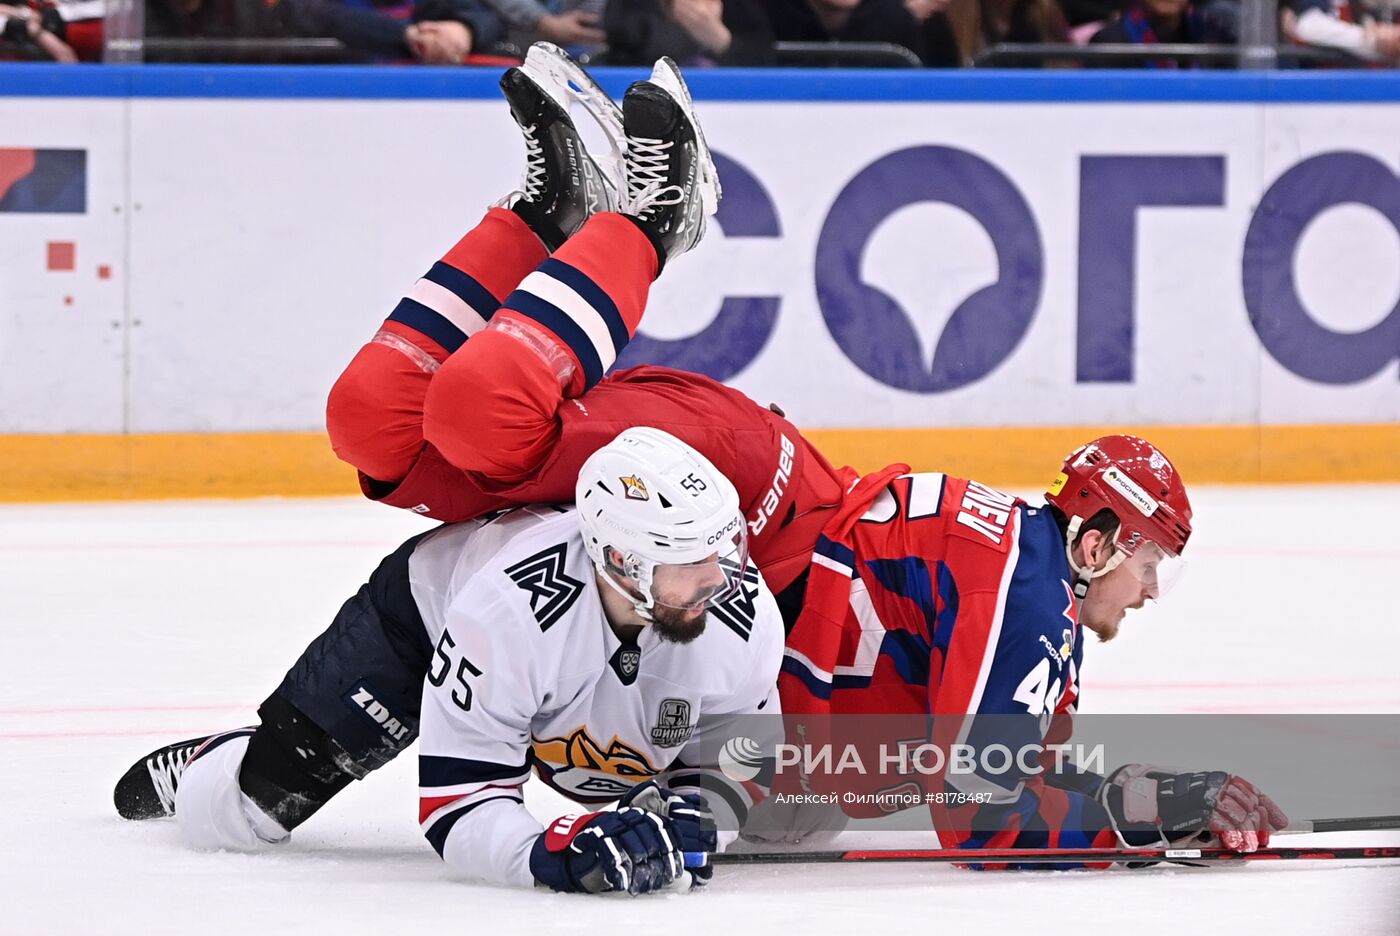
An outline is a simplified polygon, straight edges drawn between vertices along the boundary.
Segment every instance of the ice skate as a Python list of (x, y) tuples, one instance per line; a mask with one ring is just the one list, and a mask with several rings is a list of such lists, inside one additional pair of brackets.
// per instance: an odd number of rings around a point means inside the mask
[(243, 728), (237, 730), (209, 735), (171, 744), (154, 751), (134, 764), (119, 780), (114, 791), (114, 801), (118, 814), (124, 819), (137, 820), (171, 817), (175, 814), (175, 796), (180, 778), (194, 757), (210, 746), (233, 738), (252, 734), (253, 728)]
[(636, 218), (658, 249), (662, 265), (691, 249), (705, 236), (706, 217), (717, 212), (721, 192), (713, 160), (695, 117), (689, 94), (673, 62), (663, 58), (653, 71), (652, 80), (635, 82), (623, 100), (624, 127), (627, 134), (626, 173), (627, 189), (621, 211)]
[[(621, 114), (617, 106), (582, 69), (557, 47), (543, 42), (532, 46), (523, 65), (508, 70), (499, 83), (525, 140), (527, 165), (522, 187), (504, 201), (525, 220), (551, 250), (556, 249), (595, 212), (618, 210), (622, 187), (622, 149), (624, 138)], [(587, 148), (570, 115), (571, 104), (578, 104), (601, 128), (609, 151), (595, 154)]]

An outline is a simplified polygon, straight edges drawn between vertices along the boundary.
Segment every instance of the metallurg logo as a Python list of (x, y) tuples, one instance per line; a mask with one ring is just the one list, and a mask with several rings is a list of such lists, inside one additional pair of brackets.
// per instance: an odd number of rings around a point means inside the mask
[(548, 784), (567, 794), (615, 798), (658, 772), (642, 751), (615, 736), (606, 744), (601, 744), (591, 736), (586, 726), (579, 726), (562, 737), (531, 739), (537, 772)]
[(641, 478), (635, 474), (618, 478), (624, 487), (624, 494), (627, 499), (643, 501), (649, 500), (649, 491)]

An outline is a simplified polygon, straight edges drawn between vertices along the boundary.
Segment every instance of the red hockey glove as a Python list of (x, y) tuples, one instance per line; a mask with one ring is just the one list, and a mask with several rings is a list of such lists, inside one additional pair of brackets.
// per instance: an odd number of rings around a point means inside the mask
[(1271, 832), (1285, 827), (1289, 819), (1271, 799), (1242, 778), (1220, 771), (1182, 773), (1153, 765), (1131, 764), (1117, 769), (1100, 790), (1099, 798), (1108, 810), (1125, 845), (1183, 844), (1215, 836), (1225, 848), (1246, 853), (1267, 846)]

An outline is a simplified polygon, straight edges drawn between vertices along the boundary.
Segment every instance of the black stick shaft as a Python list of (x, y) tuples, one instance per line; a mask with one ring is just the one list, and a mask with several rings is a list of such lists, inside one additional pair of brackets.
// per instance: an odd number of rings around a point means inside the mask
[(1165, 861), (1180, 860), (1207, 862), (1234, 861), (1400, 859), (1400, 846), (1325, 848), (1327, 847), (1265, 848), (1245, 854), (1217, 848), (1149, 849), (941, 849), (796, 851), (715, 854), (711, 860), (716, 864), (765, 864), (863, 862), (910, 862), (1003, 864), (1092, 863), (1127, 861)]
[(1323, 819), (1314, 819), (1309, 822), (1305, 831), (1316, 832), (1370, 831), (1400, 829), (1400, 815), (1386, 816), (1354, 817)]

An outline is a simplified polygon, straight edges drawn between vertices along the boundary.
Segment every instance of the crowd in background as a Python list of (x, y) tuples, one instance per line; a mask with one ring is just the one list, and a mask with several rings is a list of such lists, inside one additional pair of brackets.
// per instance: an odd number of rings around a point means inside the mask
[[(342, 61), (417, 62), (429, 64), (496, 64), (515, 59), (536, 39), (553, 41), (593, 64), (643, 65), (667, 54), (686, 66), (768, 66), (786, 64), (895, 64), (948, 68), (988, 61), (983, 52), (1009, 43), (1080, 47), (1233, 44), (1240, 38), (1241, 0), (145, 0), (144, 33), (151, 40), (210, 41), (312, 39), (334, 40)], [(1280, 34), (1286, 44), (1343, 52), (1343, 58), (1374, 67), (1394, 67), (1400, 60), (1400, 0), (1280, 0)], [(97, 61), (103, 58), (104, 0), (0, 0), (0, 58), (62, 61)], [(1203, 63), (1141, 54), (1136, 58), (1088, 61), (1116, 66), (1181, 67)], [(1047, 55), (994, 64), (1066, 65), (1073, 57)], [(873, 57), (829, 55), (829, 46)]]

